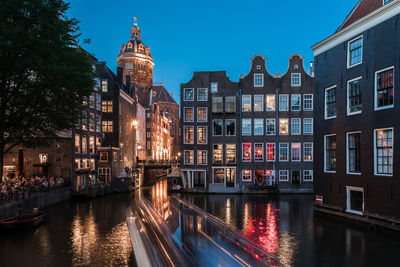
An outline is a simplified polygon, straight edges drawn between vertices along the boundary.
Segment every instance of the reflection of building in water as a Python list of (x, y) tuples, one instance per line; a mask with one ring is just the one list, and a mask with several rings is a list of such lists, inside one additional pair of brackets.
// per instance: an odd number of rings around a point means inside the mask
[(168, 218), (171, 214), (170, 206), (170, 202), (168, 201), (167, 186), (167, 180), (165, 179), (157, 182), (152, 188), (152, 203), (155, 209), (160, 213), (164, 220), (167, 220)]

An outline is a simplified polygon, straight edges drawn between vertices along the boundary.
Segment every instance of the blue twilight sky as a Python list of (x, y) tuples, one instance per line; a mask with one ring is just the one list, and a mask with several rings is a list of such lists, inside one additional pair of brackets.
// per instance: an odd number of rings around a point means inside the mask
[(238, 81), (240, 74), (249, 72), (251, 56), (262, 53), (267, 59), (267, 67), (270, 73), (283, 73), (287, 70), (288, 57), (294, 53), (299, 53), (305, 57), (305, 68), (309, 71), (309, 62), (313, 60), (311, 46), (332, 34), (359, 0), (319, 1), (315, 0), (301, 1), (297, 0), (281, 1), (263, 0), (253, 1), (223, 0), (225, 1), (211, 0), (193, 1), (189, 0), (144, 0), (140, 1), (126, 0), (64, 0), (70, 3), (69, 16), (79, 19), (82, 34), (81, 39), (90, 38), (92, 43), (82, 47), (96, 55), (99, 60), (106, 61), (111, 70), (116, 71), (116, 60), (121, 44), (129, 41), (130, 29), (133, 25), (133, 15), (137, 16), (143, 42), (150, 47), (155, 64), (154, 71), (154, 82), (164, 82), (165, 87), (172, 93), (179, 104), (179, 84), (189, 82), (193, 71), (203, 71), (226, 70), (231, 80)]

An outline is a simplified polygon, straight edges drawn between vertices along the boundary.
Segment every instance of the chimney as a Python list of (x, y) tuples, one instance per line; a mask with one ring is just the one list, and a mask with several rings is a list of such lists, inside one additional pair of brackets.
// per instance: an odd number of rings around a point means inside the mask
[(314, 76), (314, 61), (311, 61), (310, 64), (310, 74), (313, 78)]

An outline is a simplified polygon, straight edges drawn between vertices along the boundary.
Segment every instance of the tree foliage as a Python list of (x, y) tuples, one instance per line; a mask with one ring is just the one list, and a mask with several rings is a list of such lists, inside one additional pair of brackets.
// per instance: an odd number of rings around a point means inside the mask
[(4, 154), (16, 146), (37, 147), (56, 137), (58, 132), (73, 128), (84, 107), (83, 100), (89, 96), (94, 86), (94, 72), (89, 55), (78, 47), (78, 20), (70, 19), (66, 15), (69, 5), (62, 0), (1, 0), (0, 5), (0, 169), (1, 178)]

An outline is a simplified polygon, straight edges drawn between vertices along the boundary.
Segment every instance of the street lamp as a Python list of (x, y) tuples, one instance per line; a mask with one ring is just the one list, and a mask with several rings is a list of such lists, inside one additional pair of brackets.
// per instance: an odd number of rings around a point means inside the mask
[(136, 130), (138, 128), (138, 124), (139, 124), (138, 120), (134, 119), (134, 121), (133, 119), (131, 123), (132, 125)]

